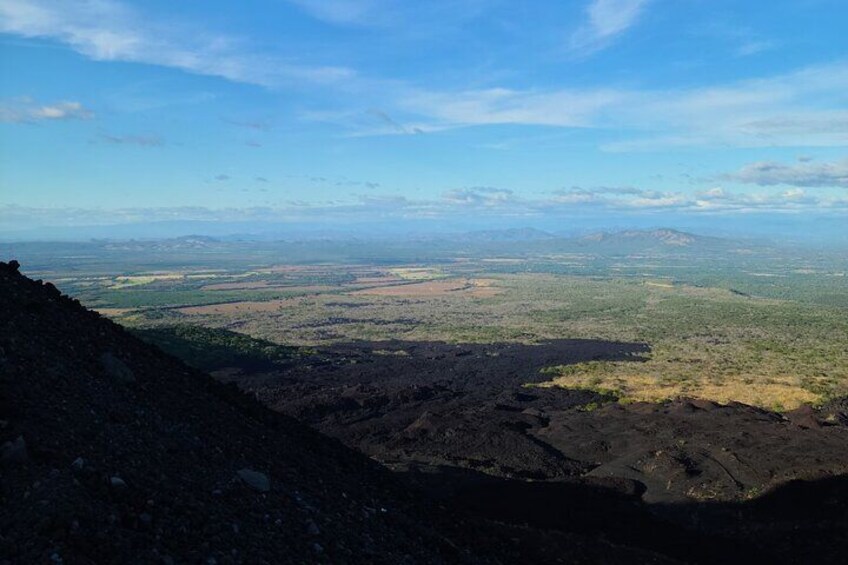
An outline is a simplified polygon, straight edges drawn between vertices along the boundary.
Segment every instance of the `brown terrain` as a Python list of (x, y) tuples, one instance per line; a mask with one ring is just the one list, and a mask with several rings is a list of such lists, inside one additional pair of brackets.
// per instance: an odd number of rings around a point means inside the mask
[(493, 286), (490, 279), (462, 279), (437, 280), (373, 287), (351, 292), (354, 295), (398, 296), (429, 297), (441, 296), (447, 293), (459, 293), (477, 297), (488, 297), (496, 295), (500, 290)]
[(175, 310), (186, 315), (217, 315), (237, 313), (253, 313), (276, 312), (291, 304), (295, 303), (303, 299), (302, 297), (289, 298), (260, 301), (240, 301), (198, 306), (182, 307)]

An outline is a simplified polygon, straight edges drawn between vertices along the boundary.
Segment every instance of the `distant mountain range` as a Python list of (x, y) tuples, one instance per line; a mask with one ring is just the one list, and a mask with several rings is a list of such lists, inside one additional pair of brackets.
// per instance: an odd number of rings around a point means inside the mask
[(260, 241), (264, 242), (325, 240), (334, 241), (369, 240), (403, 241), (449, 238), (466, 241), (493, 239), (523, 241), (570, 238), (600, 232), (679, 230), (683, 232), (733, 238), (765, 238), (782, 242), (844, 249), (848, 242), (845, 216), (824, 215), (819, 217), (784, 215), (709, 216), (705, 214), (689, 217), (659, 216), (621, 217), (616, 215), (554, 218), (542, 216), (529, 220), (523, 225), (510, 221), (487, 221), (486, 215), (470, 215), (449, 220), (414, 218), (367, 221), (344, 221), (331, 218), (318, 218), (310, 222), (268, 221), (168, 221), (79, 226), (9, 225), (0, 220), (0, 242), (66, 241), (79, 242), (95, 239), (106, 239), (115, 241), (167, 239), (196, 234), (213, 237), (225, 241)]
[(374, 262), (447, 261), (458, 256), (483, 258), (496, 256), (527, 257), (566, 253), (590, 254), (611, 257), (636, 254), (709, 254), (735, 252), (740, 249), (755, 250), (773, 249), (774, 245), (768, 242), (742, 238), (723, 238), (700, 235), (668, 228), (596, 232), (583, 235), (553, 233), (534, 228), (512, 228), (501, 230), (472, 231), (447, 235), (383, 237), (281, 237), (273, 240), (192, 235), (158, 239), (108, 239), (79, 242), (34, 242), (0, 243), (0, 256), (22, 255), (35, 268), (55, 268), (60, 265), (83, 261), (87, 264), (131, 258), (134, 263), (152, 265), (168, 258), (179, 256), (183, 265), (218, 264), (222, 261), (370, 261)]
[(632, 243), (657, 243), (669, 246), (686, 247), (709, 240), (715, 242), (721, 238), (709, 238), (668, 228), (664, 229), (644, 230), (629, 230), (614, 232), (599, 232), (582, 237), (581, 241), (589, 243), (607, 243), (611, 244)]
[(561, 247), (597, 248), (601, 250), (612, 250), (619, 247), (624, 249), (643, 248), (686, 248), (723, 247), (739, 244), (739, 240), (704, 236), (669, 228), (661, 228), (641, 230), (601, 231), (579, 236), (568, 234), (557, 234), (533, 228), (476, 231), (457, 234), (449, 238), (444, 236), (437, 238), (459, 244), (486, 244), (505, 245), (516, 243)]

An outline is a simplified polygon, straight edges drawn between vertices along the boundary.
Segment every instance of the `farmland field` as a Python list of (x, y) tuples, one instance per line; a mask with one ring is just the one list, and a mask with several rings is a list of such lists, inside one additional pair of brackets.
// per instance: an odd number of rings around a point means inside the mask
[[(280, 249), (246, 252), (222, 245), (208, 249), (211, 260), (201, 261), (194, 254), (181, 261), (179, 253), (152, 253), (137, 266), (126, 265), (118, 256), (66, 263), (74, 268), (37, 271), (35, 275), (50, 279), (92, 307), (128, 326), (140, 328), (192, 325), (229, 330), (283, 345), (314, 346), (365, 340), (439, 341), (449, 343), (536, 343), (556, 339), (595, 339), (642, 343), (650, 348), (638, 362), (598, 361), (542, 368), (548, 386), (602, 391), (626, 402), (640, 400), (657, 401), (682, 396), (726, 402), (737, 401), (783, 412), (807, 403), (816, 405), (848, 392), (848, 285), (846, 260), (839, 254), (782, 253), (768, 247), (734, 245), (730, 248), (687, 250), (632, 246), (563, 248), (536, 249), (507, 245), (465, 253), (448, 248), (414, 252), (425, 257), (417, 262), (403, 259), (413, 251), (367, 247), (334, 258), (307, 260)], [(373, 255), (368, 262), (353, 255)]]

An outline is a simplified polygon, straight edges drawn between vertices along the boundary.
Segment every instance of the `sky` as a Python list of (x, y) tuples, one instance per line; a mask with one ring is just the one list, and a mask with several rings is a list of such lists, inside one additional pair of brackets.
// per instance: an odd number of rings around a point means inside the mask
[(174, 222), (252, 225), (496, 225), (552, 227), (582, 224), (782, 226), (848, 225), (848, 4), (843, 0), (527, 0), (244, 0), (240, 1), (0, 0), (0, 234), (23, 230), (35, 235), (50, 228)]

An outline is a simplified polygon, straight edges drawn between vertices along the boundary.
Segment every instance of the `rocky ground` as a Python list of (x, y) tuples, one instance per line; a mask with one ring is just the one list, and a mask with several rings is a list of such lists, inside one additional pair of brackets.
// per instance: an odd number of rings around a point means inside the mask
[[(780, 414), (740, 404), (722, 405), (694, 399), (678, 399), (663, 403), (621, 404), (597, 392), (526, 386), (546, 380), (541, 367), (597, 359), (638, 360), (645, 345), (577, 340), (562, 340), (536, 345), (508, 344), (485, 345), (393, 342), (337, 344), (287, 368), (268, 373), (221, 370), (219, 377), (237, 382), (272, 408), (293, 416), (383, 462), (446, 503), (501, 520), (573, 532), (589, 533), (690, 561), (725, 562), (747, 555), (770, 555), (776, 563), (844, 560), (843, 548), (848, 546), (848, 412), (844, 401), (836, 401), (818, 410), (807, 408)], [(819, 510), (806, 514), (794, 510), (799, 492), (806, 493), (805, 507)]]
[(24, 278), (15, 262), (0, 266), (0, 563), (435, 563), (590, 562), (669, 562), (659, 555), (576, 534), (511, 524), (438, 506), (373, 461), (282, 414), (271, 412), (233, 387), (221, 384), (134, 338), (113, 323), (85, 309), (50, 285)]

